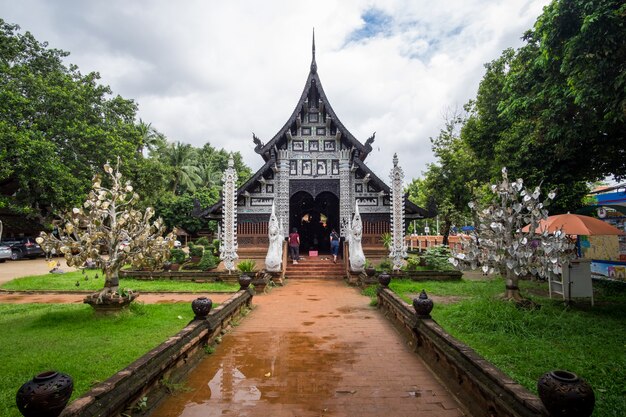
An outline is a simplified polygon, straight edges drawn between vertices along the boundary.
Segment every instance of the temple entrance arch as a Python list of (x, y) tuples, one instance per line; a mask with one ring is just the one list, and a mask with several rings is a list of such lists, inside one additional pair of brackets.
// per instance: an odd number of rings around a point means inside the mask
[(339, 198), (333, 193), (329, 191), (324, 191), (319, 193), (315, 197), (306, 191), (298, 191), (291, 196), (290, 201), (289, 231), (296, 227), (300, 235), (301, 243), (300, 247), (301, 251), (318, 250), (322, 252), (329, 252), (330, 247), (329, 240), (330, 231), (334, 228), (339, 231)]

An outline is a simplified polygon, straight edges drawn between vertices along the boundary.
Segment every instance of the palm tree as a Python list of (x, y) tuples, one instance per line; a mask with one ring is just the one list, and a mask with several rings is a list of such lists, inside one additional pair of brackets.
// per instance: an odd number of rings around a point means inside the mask
[(221, 188), (221, 178), (224, 170), (220, 169), (220, 162), (219, 155), (216, 150), (216, 149), (211, 146), (210, 143), (206, 143), (198, 152), (198, 161), (199, 175), (201, 179), (201, 184), (208, 189), (214, 187)]
[(184, 187), (190, 191), (196, 190), (196, 185), (201, 183), (201, 179), (199, 175), (199, 169), (196, 163), (196, 150), (190, 144), (186, 144), (179, 142), (171, 143), (164, 150), (165, 163), (172, 169), (172, 193), (177, 194), (180, 186)]
[(148, 152), (153, 152), (157, 149), (166, 145), (166, 139), (165, 135), (160, 132), (149, 123), (145, 123), (142, 119), (139, 119), (139, 122), (136, 127), (139, 133), (141, 139), (140, 144), (137, 150), (138, 154), (143, 155), (144, 148), (148, 150)]

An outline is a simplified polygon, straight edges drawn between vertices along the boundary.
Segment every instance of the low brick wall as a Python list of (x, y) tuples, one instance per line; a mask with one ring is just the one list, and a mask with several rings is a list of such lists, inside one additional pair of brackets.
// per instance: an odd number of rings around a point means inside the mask
[(539, 398), (514, 381), (470, 348), (446, 333), (434, 320), (418, 318), (413, 308), (389, 289), (379, 289), (378, 294), (378, 306), (408, 340), (410, 344), (430, 368), (443, 381), (446, 386), (467, 409), (473, 417), (526, 417), (549, 416)]
[[(459, 271), (401, 271), (400, 274), (401, 277), (410, 279), (414, 281), (423, 281), (427, 280), (444, 281), (448, 281), (461, 280), (463, 274)], [(395, 275), (392, 275), (392, 279), (396, 277)]]
[(223, 271), (144, 271), (124, 270), (120, 272), (120, 277), (131, 277), (140, 280), (169, 280), (203, 282), (228, 282), (237, 283), (240, 273), (230, 273)]
[(90, 416), (107, 417), (118, 416), (126, 410), (133, 408), (142, 397), (148, 397), (148, 408), (153, 407), (167, 392), (160, 382), (164, 380), (173, 383), (180, 381), (183, 377), (204, 355), (204, 346), (211, 343), (228, 327), (231, 320), (240, 315), (243, 309), (251, 304), (252, 292), (248, 290), (241, 290), (232, 297), (211, 311), (206, 320), (194, 320), (178, 333), (128, 366), (68, 405), (59, 417), (86, 417)]
[[(390, 274), (392, 279), (409, 279), (413, 281), (452, 281), (461, 280), (463, 274), (459, 271), (397, 271)], [(368, 276), (364, 273), (355, 273), (349, 272), (347, 282), (351, 285), (357, 285), (361, 287), (365, 287), (378, 284), (378, 272), (372, 276)]]

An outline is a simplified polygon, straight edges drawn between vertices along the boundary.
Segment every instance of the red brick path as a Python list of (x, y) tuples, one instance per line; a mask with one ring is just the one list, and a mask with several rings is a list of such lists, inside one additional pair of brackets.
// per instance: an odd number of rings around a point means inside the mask
[(228, 334), (213, 354), (209, 356), (191, 373), (184, 389), (168, 398), (151, 416), (260, 416), (267, 417), (290, 416), (383, 416), (392, 417), (401, 416), (448, 417), (465, 415), (453, 398), (428, 370), (422, 360), (414, 354), (391, 325), (376, 308), (369, 306), (369, 298), (362, 296), (357, 289), (348, 287), (342, 281), (328, 280), (290, 280), (285, 287), (273, 289), (269, 294), (254, 296), (254, 311)]

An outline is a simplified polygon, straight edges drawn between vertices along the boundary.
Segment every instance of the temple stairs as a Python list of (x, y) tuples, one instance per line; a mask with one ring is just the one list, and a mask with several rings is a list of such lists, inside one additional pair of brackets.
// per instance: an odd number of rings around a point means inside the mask
[(298, 264), (294, 264), (290, 261), (288, 262), (285, 274), (287, 278), (292, 280), (303, 279), (321, 279), (340, 280), (345, 277), (345, 267), (342, 258), (338, 257), (336, 264), (332, 262), (332, 255), (322, 255), (314, 257), (302, 256)]

